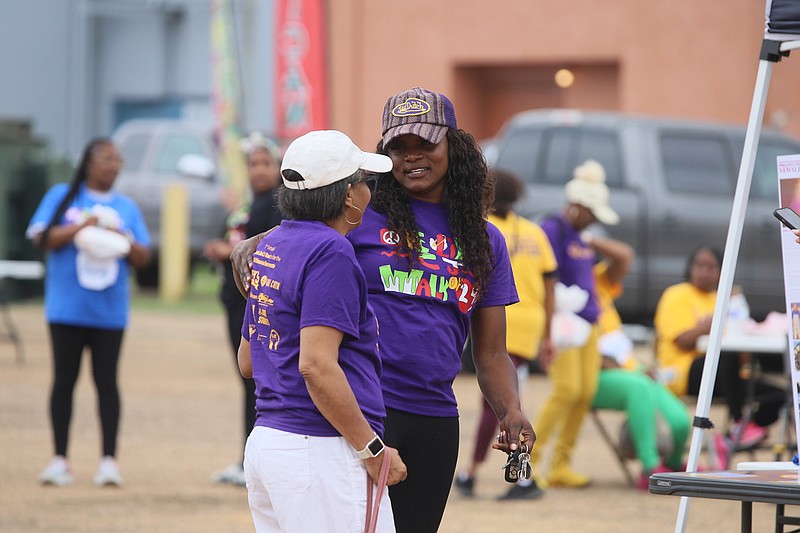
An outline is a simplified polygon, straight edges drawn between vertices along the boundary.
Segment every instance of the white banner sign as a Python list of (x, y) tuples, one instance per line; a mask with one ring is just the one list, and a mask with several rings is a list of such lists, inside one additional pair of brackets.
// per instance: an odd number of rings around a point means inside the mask
[[(800, 245), (796, 242), (794, 232), (781, 225), (781, 237), (786, 307), (789, 323), (788, 337), (790, 349), (787, 362), (791, 370), (791, 376), (796, 435), (796, 442), (800, 443)], [(800, 154), (777, 157), (777, 162), (780, 202), (780, 207), (789, 207), (800, 214)]]

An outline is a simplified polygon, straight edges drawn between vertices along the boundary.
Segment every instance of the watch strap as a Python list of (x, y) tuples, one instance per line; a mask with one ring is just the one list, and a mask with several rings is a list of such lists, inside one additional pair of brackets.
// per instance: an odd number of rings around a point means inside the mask
[(376, 434), (372, 440), (370, 440), (362, 450), (357, 451), (358, 457), (361, 459), (368, 459), (376, 457), (381, 454), (384, 450), (385, 445), (378, 435)]

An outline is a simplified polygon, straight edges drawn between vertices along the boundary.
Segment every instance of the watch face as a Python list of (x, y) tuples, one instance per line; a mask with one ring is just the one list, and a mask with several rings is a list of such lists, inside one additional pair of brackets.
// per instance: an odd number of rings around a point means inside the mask
[(383, 450), (384, 446), (383, 442), (377, 437), (369, 442), (367, 446), (373, 457), (376, 456)]

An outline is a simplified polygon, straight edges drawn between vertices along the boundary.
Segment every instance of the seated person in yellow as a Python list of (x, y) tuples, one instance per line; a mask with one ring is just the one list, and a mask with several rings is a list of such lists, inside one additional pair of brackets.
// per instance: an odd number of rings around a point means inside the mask
[[(643, 371), (641, 365), (633, 355), (633, 344), (623, 331), (621, 319), (613, 303), (623, 292), (622, 280), (627, 273), (634, 256), (633, 250), (627, 244), (608, 238), (586, 236), (585, 240), (605, 259), (595, 265), (596, 293), (600, 311), (599, 323), (600, 337), (598, 341), (603, 363), (598, 382), (598, 387), (593, 403), (594, 408), (626, 411), (629, 429), (637, 457), (641, 464), (641, 473), (637, 486), (641, 490), (648, 490), (651, 473), (682, 470), (682, 459), (690, 429), (690, 416), (683, 402), (667, 389)], [(657, 441), (657, 419), (659, 415), (669, 428), (671, 435), (671, 452), (660, 465)]]
[[(713, 315), (723, 255), (711, 247), (705, 246), (698, 249), (690, 256), (686, 273), (686, 281), (669, 287), (663, 293), (657, 307), (654, 322), (657, 339), (657, 356), (660, 377), (671, 390), (679, 395), (697, 395), (700, 389), (705, 355), (697, 350), (696, 345), (700, 336), (709, 334)], [(742, 448), (756, 445), (767, 436), (767, 426), (777, 420), (780, 408), (784, 402), (783, 391), (761, 381), (753, 383), (757, 409), (752, 414), (752, 419), (746, 423), (743, 418), (746, 386), (739, 374), (739, 360), (738, 355), (724, 352), (719, 356), (718, 371), (713, 393), (713, 397), (724, 397), (729, 409), (729, 416), (735, 422), (731, 432)]]
[[(524, 195), (524, 184), (516, 175), (496, 168), (493, 172), (496, 181), (494, 212), (488, 218), (504, 235), (509, 252), (511, 265), (520, 302), (506, 308), (506, 337), (507, 351), (517, 369), (520, 390), (528, 377), (528, 363), (537, 356), (543, 367), (549, 365), (556, 353), (550, 340), (550, 324), (553, 313), (556, 261), (548, 238), (539, 226), (513, 212), (512, 207)], [(498, 418), (484, 399), (482, 413), (478, 424), (472, 461), (468, 470), (459, 472), (454, 483), (462, 495), (472, 496), (478, 467), (485, 460), (486, 454), (498, 428)], [(520, 480), (501, 499), (529, 499), (539, 497), (543, 492), (530, 480)]]

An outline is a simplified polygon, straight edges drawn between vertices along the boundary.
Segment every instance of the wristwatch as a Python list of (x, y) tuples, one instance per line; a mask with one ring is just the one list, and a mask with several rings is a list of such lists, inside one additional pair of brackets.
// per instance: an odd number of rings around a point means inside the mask
[(367, 459), (376, 457), (381, 454), (384, 450), (385, 445), (379, 436), (375, 435), (373, 439), (369, 441), (363, 449), (357, 452), (358, 457), (361, 459)]

